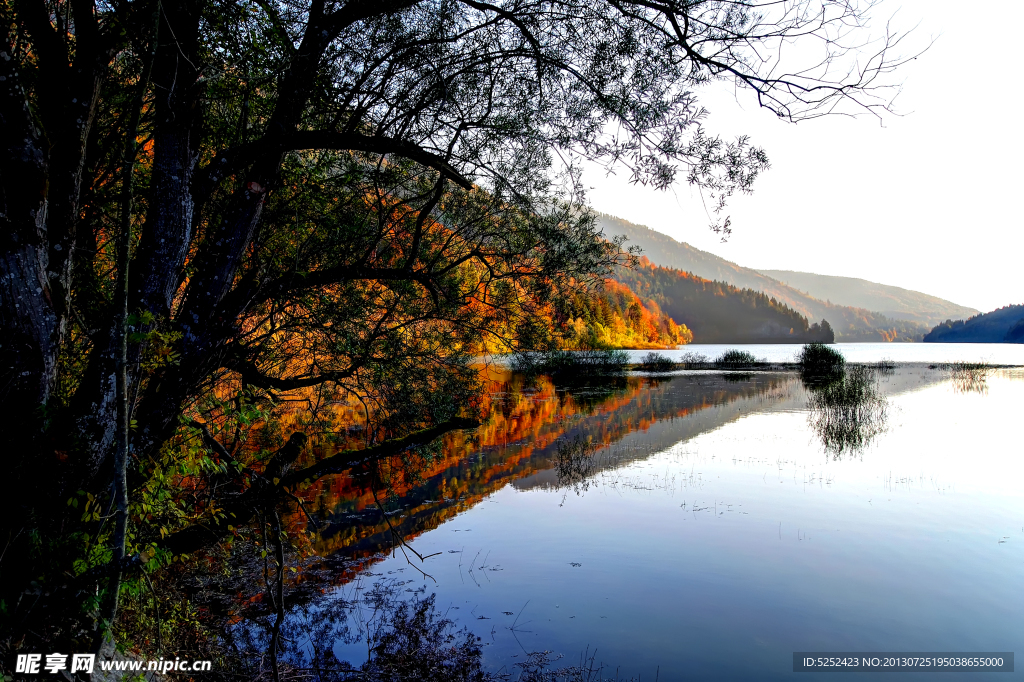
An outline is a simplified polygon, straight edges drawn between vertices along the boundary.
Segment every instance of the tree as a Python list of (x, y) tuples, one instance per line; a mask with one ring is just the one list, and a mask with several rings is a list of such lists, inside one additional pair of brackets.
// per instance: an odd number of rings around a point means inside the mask
[[(693, 88), (726, 77), (756, 91), (762, 104), (793, 120), (852, 104), (869, 111), (885, 106), (877, 81), (899, 63), (889, 55), (899, 36), (885, 35), (857, 71), (833, 70), (864, 51), (846, 46), (866, 11), (851, 0), (788, 3), (477, 0), (339, 0), (163, 1), (2, 0), (5, 41), (0, 56), (0, 218), (3, 224), (0, 305), (5, 508), (0, 533), (8, 547), (0, 571), (7, 629), (59, 632), (23, 595), (102, 588), (104, 618), (114, 618), (121, 572), (138, 566), (141, 544), (158, 535), (135, 509), (157, 470), (183, 441), (199, 443), (217, 462), (204, 473), (208, 492), (228, 488), (236, 512), (275, 499), (285, 487), (331, 471), (337, 461), (285, 476), (305, 440), (297, 435), (261, 468), (236, 459), (244, 410), (292, 390), (349, 392), (370, 403), (377, 422), (370, 443), (389, 453), (473, 422), (466, 406), (475, 386), (468, 359), (483, 335), (496, 335), (510, 346), (531, 341), (532, 312), (562, 292), (597, 282), (623, 255), (596, 232), (580, 191), (576, 161), (585, 157), (628, 167), (632, 180), (664, 188), (681, 173), (722, 202), (735, 191), (749, 191), (768, 159), (743, 136), (729, 142), (707, 134)], [(820, 39), (823, 52), (815, 68), (785, 71), (768, 58), (791, 39)], [(229, 522), (203, 523), (155, 544), (185, 552), (216, 540)], [(232, 394), (217, 410), (202, 407), (222, 388)], [(99, 510), (82, 515), (80, 498)]]

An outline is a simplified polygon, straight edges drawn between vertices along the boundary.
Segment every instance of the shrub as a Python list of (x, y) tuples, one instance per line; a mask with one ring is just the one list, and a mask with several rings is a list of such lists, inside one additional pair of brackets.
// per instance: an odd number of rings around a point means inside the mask
[(510, 365), (512, 370), (529, 375), (546, 374), (553, 376), (567, 376), (574, 377), (597, 374), (619, 374), (624, 373), (629, 362), (629, 355), (622, 350), (592, 349), (576, 351), (560, 350), (538, 352), (520, 353), (513, 357)]
[(641, 370), (652, 372), (666, 372), (676, 369), (676, 363), (668, 357), (656, 352), (649, 352), (641, 360)]
[(715, 366), (728, 368), (735, 367), (746, 367), (755, 366), (762, 363), (750, 352), (733, 349), (726, 351), (714, 361)]
[(683, 366), (686, 369), (706, 369), (712, 366), (711, 360), (705, 355), (694, 352), (686, 352), (681, 356), (679, 364)]
[(826, 344), (816, 342), (804, 345), (797, 360), (803, 371), (816, 374), (830, 374), (842, 370), (846, 363), (844, 356), (838, 351)]

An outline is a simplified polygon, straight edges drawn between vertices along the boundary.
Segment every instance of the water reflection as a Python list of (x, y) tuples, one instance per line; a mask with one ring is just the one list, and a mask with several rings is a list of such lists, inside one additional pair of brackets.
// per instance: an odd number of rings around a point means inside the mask
[[(249, 680), (315, 680), (319, 682), (394, 682), (398, 680), (441, 682), (502, 682), (507, 678), (484, 672), (482, 665), (480, 639), (465, 628), (458, 628), (446, 612), (437, 608), (434, 595), (423, 596), (424, 589), (412, 590), (404, 587), (406, 581), (386, 580), (378, 583), (364, 593), (347, 599), (318, 600), (315, 605), (307, 602), (292, 609), (282, 632), (282, 648), (277, 672), (268, 669), (266, 658), (260, 654), (268, 648), (272, 630), (260, 621), (254, 621), (252, 627), (237, 630), (232, 644), (234, 653)], [(356, 668), (336, 656), (335, 649), (338, 643), (365, 643), (368, 658)]]
[(596, 449), (593, 443), (584, 439), (581, 435), (577, 434), (571, 441), (558, 444), (555, 470), (559, 486), (571, 489), (578, 497), (590, 487), (590, 479), (596, 471), (594, 453)]
[[(406, 580), (381, 580), (362, 594), (320, 601), (315, 608), (307, 604), (294, 608), (282, 634), (284, 643), (276, 676), (268, 669), (266, 657), (261, 655), (269, 643), (270, 630), (257, 624), (238, 632), (232, 643), (236, 663), (250, 680), (313, 680), (323, 682), (627, 682), (625, 677), (596, 661), (596, 652), (583, 651), (576, 663), (562, 661), (563, 657), (546, 650), (523, 652), (522, 660), (497, 670), (486, 670), (483, 654), (484, 638), (455, 623), (453, 608), (438, 608), (436, 594), (425, 595), (425, 590), (405, 588)], [(340, 643), (351, 644), (361, 642), (367, 650), (366, 660), (356, 667), (338, 657), (334, 649)], [(506, 628), (516, 634), (516, 621)], [(524, 628), (519, 632), (524, 635), (532, 631)]]
[(950, 373), (954, 392), (961, 393), (971, 393), (986, 394), (988, 390), (987, 379), (994, 369), (985, 363), (956, 362), (946, 366)]
[[(389, 481), (393, 492), (383, 512), (378, 508), (366, 472), (355, 471), (325, 479), (304, 492), (306, 505), (321, 526), (314, 536), (314, 550), (330, 564), (335, 583), (345, 583), (393, 546), (393, 533), (412, 539), (467, 511), (510, 483), (518, 490), (545, 489), (583, 494), (595, 474), (627, 465), (743, 417), (764, 411), (804, 411), (823, 448), (835, 459), (860, 452), (887, 428), (888, 411), (886, 395), (944, 380), (944, 372), (913, 369), (894, 374), (890, 368), (856, 366), (828, 376), (802, 376), (792, 373), (706, 373), (656, 377), (626, 376), (604, 385), (581, 385), (511, 374), (498, 375), (491, 383), (483, 405), (483, 425), (473, 433), (459, 432), (446, 435), (440, 454), (404, 480), (399, 476)], [(313, 532), (304, 514), (298, 512), (290, 517), (293, 524)]]
[[(543, 381), (527, 389), (511, 380), (496, 383), (477, 444), (454, 440), (444, 448), (464, 446), (467, 462), (449, 461), (424, 479), (432, 491), (424, 497), (412, 488), (390, 507), (397, 528), (427, 528), (458, 513), (460, 518), (414, 541), (424, 555), (438, 552), (428, 569), (438, 579), (417, 595), (421, 582), (400, 555), (361, 572), (359, 579), (332, 593), (356, 603), (360, 587), (406, 577), (397, 596), (409, 598), (407, 622), (431, 591), (443, 615), (481, 637), (484, 675), (511, 671), (520, 680), (518, 665), (532, 650), (551, 649), (573, 659), (589, 645), (630, 677), (670, 679), (788, 679), (792, 650), (850, 645), (859, 647), (1008, 647), (1021, 636), (1018, 578), (1024, 547), (1020, 517), (1020, 462), (1004, 449), (1023, 388), (993, 376), (985, 400), (951, 397), (948, 373), (919, 366), (886, 373), (862, 369), (805, 388), (798, 375), (754, 375), (729, 383), (720, 375), (669, 376), (655, 383), (631, 379), (615, 390), (579, 389)], [(873, 438), (870, 458), (820, 457), (821, 434), (808, 428), (808, 407), (827, 425), (825, 440), (845, 455)], [(353, 484), (346, 497), (324, 498), (326, 518), (334, 508), (367, 514), (368, 528), (384, 524), (375, 508), (357, 512), (358, 489)], [(371, 626), (356, 645), (338, 647), (337, 656), (362, 668), (376, 642)], [(901, 425), (881, 437), (870, 426), (885, 427), (898, 413)], [(579, 498), (570, 493), (573, 483), (589, 486)], [(374, 608), (365, 599), (360, 607), (371, 622)], [(349, 555), (358, 545), (338, 546), (337, 555)], [(434, 498), (440, 491), (459, 492), (455, 498)]]
[[(933, 558), (963, 537), (946, 533), (961, 517), (945, 496), (970, 492), (973, 468), (965, 468), (958, 415), (974, 424), (981, 403), (998, 408), (1005, 382), (994, 380), (987, 401), (948, 400), (949, 386), (927, 392), (917, 389), (950, 380), (947, 371), (918, 368), (852, 368), (832, 380), (803, 382), (797, 373), (736, 375), (696, 374), (647, 379), (630, 376), (613, 388), (568, 386), (541, 378), (529, 385), (510, 375), (495, 381), (486, 403), (484, 424), (473, 439), (457, 433), (445, 441), (443, 455), (385, 506), (392, 526), (431, 559), (427, 568), (437, 579), (424, 589), (401, 555), (373, 566), (392, 544), (388, 524), (357, 476), (340, 476), (319, 491), (311, 508), (327, 524), (316, 545), (326, 561), (310, 583), (345, 585), (329, 595), (353, 605), (345, 620), (360, 644), (337, 647), (337, 659), (357, 662), (365, 679), (368, 661), (403, 655), (417, 636), (430, 653), (433, 625), (424, 595), (436, 590), (443, 614), (483, 637), (485, 675), (512, 670), (533, 650), (550, 649), (574, 656), (589, 644), (600, 645), (606, 660), (637, 662), (658, 653), (662, 679), (681, 679), (681, 671), (708, 651), (737, 646), (732, 632), (739, 627), (755, 645), (744, 671), (769, 665), (768, 658), (824, 631), (844, 634), (843, 626), (829, 621), (833, 601), (867, 633), (872, 601), (844, 596), (851, 580), (861, 596), (891, 587), (903, 595), (908, 584), (879, 576), (912, 573), (911, 592), (931, 570), (935, 584), (945, 584)], [(358, 586), (393, 580), (409, 603), (396, 626), (406, 634), (382, 650), (372, 606)], [(891, 544), (911, 537), (927, 563), (909, 566)], [(879, 438), (897, 404), (904, 427)], [(842, 457), (875, 439), (881, 441), (869, 458)], [(290, 624), (295, 628), (317, 610), (296, 604)], [(528, 599), (528, 633), (510, 630)], [(449, 627), (449, 647), (473, 643)], [(689, 609), (701, 615), (699, 627), (677, 617)], [(985, 552), (1006, 551), (1008, 530)], [(916, 530), (890, 537), (888, 528), (899, 522)], [(942, 537), (932, 538), (911, 523), (919, 520)], [(403, 624), (418, 620), (426, 626), (419, 636)], [(322, 664), (333, 664), (329, 650), (318, 645)], [(987, 493), (997, 478), (986, 474), (983, 488)], [(819, 441), (833, 456), (822, 462)], [(660, 633), (684, 633), (668, 642)], [(289, 637), (306, 642), (297, 628)], [(458, 515), (460, 520), (428, 533)], [(634, 661), (631, 650), (647, 652)]]
[(810, 392), (808, 403), (809, 414), (808, 419), (826, 451), (837, 459), (845, 453), (857, 453), (867, 446), (875, 436), (885, 431), (888, 411), (887, 401), (880, 390), (875, 369), (864, 366), (848, 367), (827, 376), (814, 376), (809, 380), (805, 377), (805, 384)]
[[(306, 505), (318, 522), (314, 545), (317, 554), (328, 558), (337, 582), (345, 582), (392, 546), (392, 530), (410, 539), (457, 516), (511, 482), (520, 491), (534, 488), (585, 491), (588, 478), (599, 471), (624, 465), (756, 411), (767, 409), (799, 409), (799, 382), (794, 374), (762, 374), (738, 376), (711, 374), (650, 378), (633, 376), (590, 386), (505, 373), (492, 381), (483, 405), (483, 425), (472, 433), (457, 432), (445, 436), (441, 454), (405, 480), (395, 478), (390, 481), (394, 494), (386, 505), (387, 520), (378, 508), (366, 472), (354, 471), (322, 480), (304, 493)], [(302, 513), (295, 513), (290, 520), (309, 532), (315, 531)]]

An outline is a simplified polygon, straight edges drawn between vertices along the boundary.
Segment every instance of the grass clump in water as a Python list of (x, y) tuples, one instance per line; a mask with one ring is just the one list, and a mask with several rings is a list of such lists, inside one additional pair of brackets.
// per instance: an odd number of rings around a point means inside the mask
[(883, 358), (877, 362), (872, 366), (879, 374), (888, 376), (894, 373), (896, 368), (896, 363), (892, 360), (888, 358)]
[(642, 370), (650, 372), (667, 372), (676, 369), (676, 363), (668, 357), (659, 353), (651, 352), (642, 357), (640, 365)]
[(949, 371), (952, 379), (954, 391), (960, 393), (986, 393), (988, 389), (987, 380), (994, 368), (985, 362), (955, 362), (943, 365), (942, 369)]

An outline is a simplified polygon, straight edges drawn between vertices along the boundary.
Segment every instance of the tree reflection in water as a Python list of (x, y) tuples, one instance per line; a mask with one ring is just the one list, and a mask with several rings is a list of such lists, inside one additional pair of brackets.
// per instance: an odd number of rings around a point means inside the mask
[(808, 402), (809, 422), (821, 441), (826, 451), (837, 459), (846, 453), (855, 453), (866, 447), (873, 438), (886, 429), (888, 404), (878, 387), (877, 376), (873, 369), (865, 366), (855, 366), (823, 376), (804, 376), (804, 382), (811, 394)]
[[(434, 595), (421, 596), (422, 589), (410, 596), (402, 581), (382, 581), (355, 600), (322, 598), (295, 608), (283, 631), (279, 668), (276, 675), (268, 668), (266, 658), (259, 654), (269, 647), (271, 631), (257, 621), (237, 632), (232, 643), (235, 655), (251, 680), (316, 680), (320, 682), (345, 682), (349, 681), (390, 682), (398, 680), (452, 682), (482, 682), (500, 679), (483, 672), (479, 639), (464, 628), (458, 629), (452, 620), (436, 609)], [(366, 642), (368, 658), (361, 666), (354, 666), (337, 658), (333, 650), (338, 642)]]
[[(524, 661), (491, 673), (483, 668), (481, 639), (464, 627), (460, 629), (446, 611), (437, 610), (435, 595), (425, 596), (423, 588), (415, 591), (405, 587), (405, 581), (380, 581), (361, 596), (350, 600), (326, 597), (298, 606), (282, 632), (283, 644), (276, 679), (327, 682), (627, 682), (596, 661), (596, 654), (582, 653), (576, 665), (558, 665), (562, 657), (547, 651), (525, 651)], [(274, 676), (262, 654), (269, 644), (271, 629), (254, 620), (246, 627), (236, 628), (229, 644), (231, 658), (248, 679), (269, 682)], [(339, 659), (333, 651), (338, 642), (366, 642), (367, 660), (357, 667)]]

